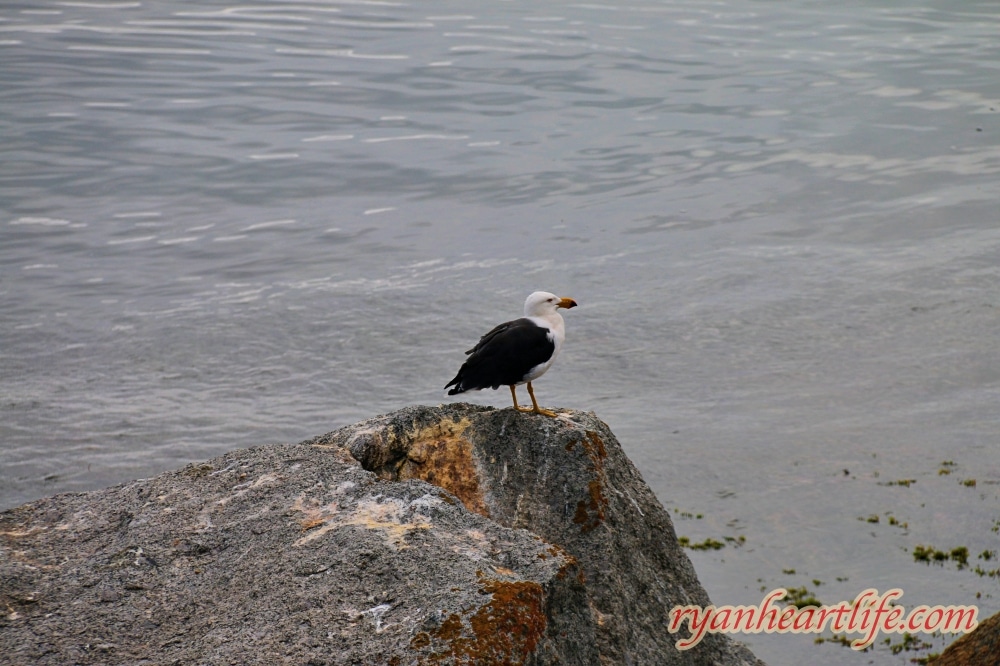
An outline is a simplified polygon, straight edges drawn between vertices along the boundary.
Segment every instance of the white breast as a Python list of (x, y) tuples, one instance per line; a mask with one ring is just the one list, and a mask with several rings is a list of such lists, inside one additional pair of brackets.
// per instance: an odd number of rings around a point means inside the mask
[(553, 313), (549, 315), (528, 317), (532, 322), (541, 327), (548, 329), (547, 338), (554, 343), (554, 349), (550, 358), (545, 362), (536, 366), (530, 370), (525, 379), (522, 383), (535, 380), (546, 372), (551, 366), (558, 355), (565, 337), (564, 319), (557, 313)]

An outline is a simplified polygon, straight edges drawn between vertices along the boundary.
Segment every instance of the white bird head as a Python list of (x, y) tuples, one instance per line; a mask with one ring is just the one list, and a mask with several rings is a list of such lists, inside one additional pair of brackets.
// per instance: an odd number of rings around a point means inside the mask
[(524, 312), (524, 317), (543, 317), (549, 315), (555, 314), (558, 308), (570, 309), (578, 305), (572, 298), (560, 297), (548, 292), (538, 291), (529, 295), (525, 301)]

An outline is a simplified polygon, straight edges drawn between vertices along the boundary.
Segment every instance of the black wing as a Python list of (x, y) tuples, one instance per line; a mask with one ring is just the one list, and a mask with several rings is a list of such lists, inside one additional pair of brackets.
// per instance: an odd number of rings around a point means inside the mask
[(526, 317), (498, 325), (482, 337), (475, 347), (466, 352), (469, 356), (455, 377), (445, 387), (455, 386), (448, 395), (491, 387), (495, 389), (502, 385), (512, 385), (522, 382), (531, 369), (551, 358), (555, 348), (553, 341), (548, 338), (549, 330), (536, 324)]

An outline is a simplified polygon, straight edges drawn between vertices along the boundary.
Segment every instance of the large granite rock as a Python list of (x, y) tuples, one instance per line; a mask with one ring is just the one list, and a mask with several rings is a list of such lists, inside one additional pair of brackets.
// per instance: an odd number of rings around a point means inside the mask
[(997, 666), (1000, 662), (1000, 612), (980, 622), (976, 629), (970, 633), (962, 636), (949, 645), (939, 657), (931, 663), (935, 666)]
[(244, 449), (174, 472), (96, 492), (53, 497), (0, 513), (0, 664), (576, 664), (725, 665), (760, 664), (748, 650), (724, 636), (709, 635), (691, 651), (679, 652), (666, 628), (668, 610), (676, 604), (710, 604), (666, 514), (605, 424), (590, 413), (569, 412), (557, 419), (462, 404), (404, 409), (299, 444)]

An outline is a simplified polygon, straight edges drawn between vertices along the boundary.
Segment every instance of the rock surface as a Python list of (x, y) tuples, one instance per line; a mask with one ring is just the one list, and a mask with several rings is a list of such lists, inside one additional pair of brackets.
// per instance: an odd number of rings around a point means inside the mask
[(676, 604), (710, 604), (666, 514), (605, 424), (590, 413), (568, 412), (556, 419), (463, 404), (403, 409), (299, 444), (244, 449), (173, 472), (92, 493), (55, 496), (0, 513), (0, 664), (564, 664), (571, 665), (646, 664), (737, 665), (761, 663), (744, 647), (723, 636), (710, 635), (691, 651), (679, 652), (666, 628), (668, 611)]
[(952, 642), (937, 659), (932, 662), (933, 666), (996, 666), (1000, 661), (1000, 612), (980, 622), (976, 629)]

